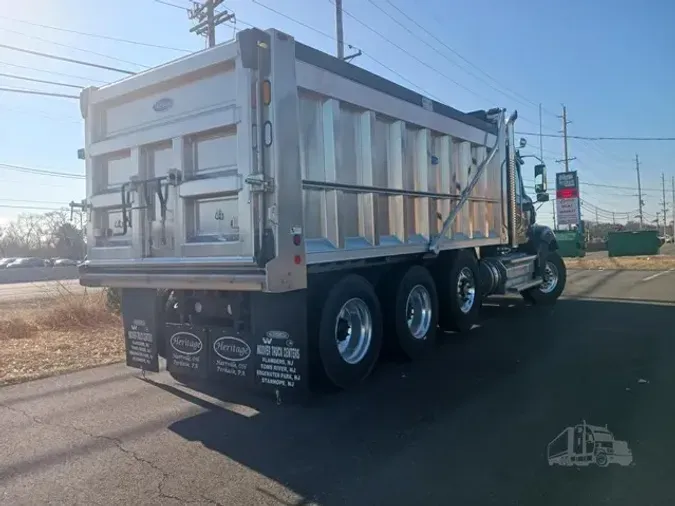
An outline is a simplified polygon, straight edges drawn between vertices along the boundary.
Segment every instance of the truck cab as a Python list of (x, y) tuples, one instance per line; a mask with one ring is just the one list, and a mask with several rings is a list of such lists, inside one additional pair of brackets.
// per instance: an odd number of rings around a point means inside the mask
[[(522, 221), (526, 228), (536, 225), (536, 215), (535, 202), (542, 204), (550, 200), (548, 192), (546, 174), (546, 167), (543, 161), (534, 155), (521, 155), (519, 150), (526, 146), (526, 139), (520, 139), (520, 149), (516, 149), (516, 201)], [(535, 195), (535, 201), (530, 197), (526, 191), (523, 179), (523, 172), (525, 168), (525, 158), (535, 158), (540, 162), (534, 166), (534, 177), (535, 183), (534, 187)]]

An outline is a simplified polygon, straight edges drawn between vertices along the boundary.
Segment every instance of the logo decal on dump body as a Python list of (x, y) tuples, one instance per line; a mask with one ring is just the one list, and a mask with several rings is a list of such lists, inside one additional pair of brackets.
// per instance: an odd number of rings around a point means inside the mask
[(153, 110), (157, 112), (163, 112), (168, 110), (172, 107), (174, 103), (172, 99), (170, 98), (162, 98), (153, 104)]
[(218, 356), (225, 360), (237, 362), (243, 361), (249, 358), (251, 354), (251, 347), (244, 341), (236, 337), (228, 336), (224, 336), (217, 339), (213, 342), (213, 350)]
[(171, 336), (170, 343), (172, 348), (177, 352), (188, 355), (196, 355), (203, 349), (203, 343), (199, 337), (189, 332), (179, 332)]
[(263, 342), (268, 345), (271, 344), (274, 339), (277, 339), (287, 341), (290, 337), (288, 333), (284, 331), (278, 330), (269, 330), (263, 338)]

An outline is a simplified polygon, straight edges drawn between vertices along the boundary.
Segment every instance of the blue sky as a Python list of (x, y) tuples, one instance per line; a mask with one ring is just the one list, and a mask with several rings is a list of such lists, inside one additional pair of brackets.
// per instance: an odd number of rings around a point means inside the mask
[[(621, 0), (546, 2), (527, 0), (462, 2), (391, 0), (398, 8), (444, 43), (445, 47), (383, 0), (372, 1), (409, 29), (411, 34), (367, 0), (345, 0), (345, 41), (365, 51), (355, 63), (399, 83), (424, 92), (464, 111), (499, 106), (519, 110), (519, 132), (538, 132), (538, 103), (543, 103), (543, 133), (559, 132), (562, 101), (567, 105), (570, 135), (601, 136), (675, 136), (675, 63), (673, 59), (675, 3), (655, 0), (649, 5)], [(7, 44), (137, 71), (203, 48), (205, 40), (190, 33), (186, 11), (151, 0), (86, 1), (82, 0), (35, 0), (24, 2), (3, 2), (0, 20), (0, 44)], [(83, 166), (75, 154), (83, 144), (83, 128), (77, 101), (0, 92), (0, 162), (83, 174)], [(571, 139), (569, 145), (571, 168), (580, 172), (582, 198), (603, 209), (626, 213), (637, 208), (636, 190), (600, 187), (595, 184), (636, 187), (634, 156), (640, 154), (647, 212), (651, 219), (659, 209), (661, 171), (667, 173), (667, 202), (671, 202), (670, 179), (675, 173), (675, 142), (596, 142)], [(278, 28), (315, 47), (334, 54), (336, 42), (316, 32), (334, 33), (334, 6), (327, 0), (228, 0), (224, 5), (237, 14), (239, 29), (252, 25)], [(85, 197), (83, 181), (26, 174), (0, 167), (0, 220), (6, 221), (25, 211), (6, 206), (52, 207)], [(120, 78), (120, 74), (45, 59), (0, 48), (0, 72), (83, 85), (107, 83)], [(95, 38), (21, 23), (17, 20), (128, 39), (185, 50), (160, 49)], [(562, 157), (562, 139), (546, 138), (542, 144), (551, 182), (561, 166), (554, 161)], [(0, 77), (0, 86), (58, 91), (55, 87)], [(232, 38), (232, 26), (219, 27), (218, 42)], [(551, 222), (551, 204), (541, 208), (541, 222)], [(265, 5), (310, 26), (314, 30), (267, 10)], [(528, 137), (530, 152), (538, 153), (538, 137)], [(188, 0), (166, 0), (178, 6), (190, 6)], [(382, 38), (378, 32), (406, 50), (409, 56)]]

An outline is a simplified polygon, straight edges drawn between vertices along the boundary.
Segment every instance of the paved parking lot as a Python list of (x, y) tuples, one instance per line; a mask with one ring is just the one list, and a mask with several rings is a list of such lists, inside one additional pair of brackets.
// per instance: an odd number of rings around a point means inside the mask
[[(570, 271), (566, 298), (552, 308), (526, 308), (518, 298), (505, 298), (485, 307), (483, 325), (467, 337), (445, 336), (436, 356), (420, 364), (383, 364), (360, 391), (327, 396), (308, 407), (280, 405), (259, 398), (211, 397), (186, 389), (162, 373), (145, 380), (120, 365), (0, 389), (0, 501), (4, 504), (76, 504), (367, 505), (670, 505), (675, 504), (675, 401), (675, 272)], [(547, 444), (565, 428), (583, 421), (607, 427), (633, 450), (633, 467), (549, 467), (546, 456)]]

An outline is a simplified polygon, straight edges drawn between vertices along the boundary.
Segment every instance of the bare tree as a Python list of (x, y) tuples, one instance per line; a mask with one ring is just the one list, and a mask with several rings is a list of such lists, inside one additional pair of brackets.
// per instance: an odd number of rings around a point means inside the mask
[(0, 230), (0, 251), (3, 256), (37, 256), (45, 258), (57, 256), (76, 258), (82, 258), (86, 249), (85, 236), (81, 227), (85, 221), (78, 215), (71, 221), (70, 211), (64, 209), (43, 214), (23, 214)]

